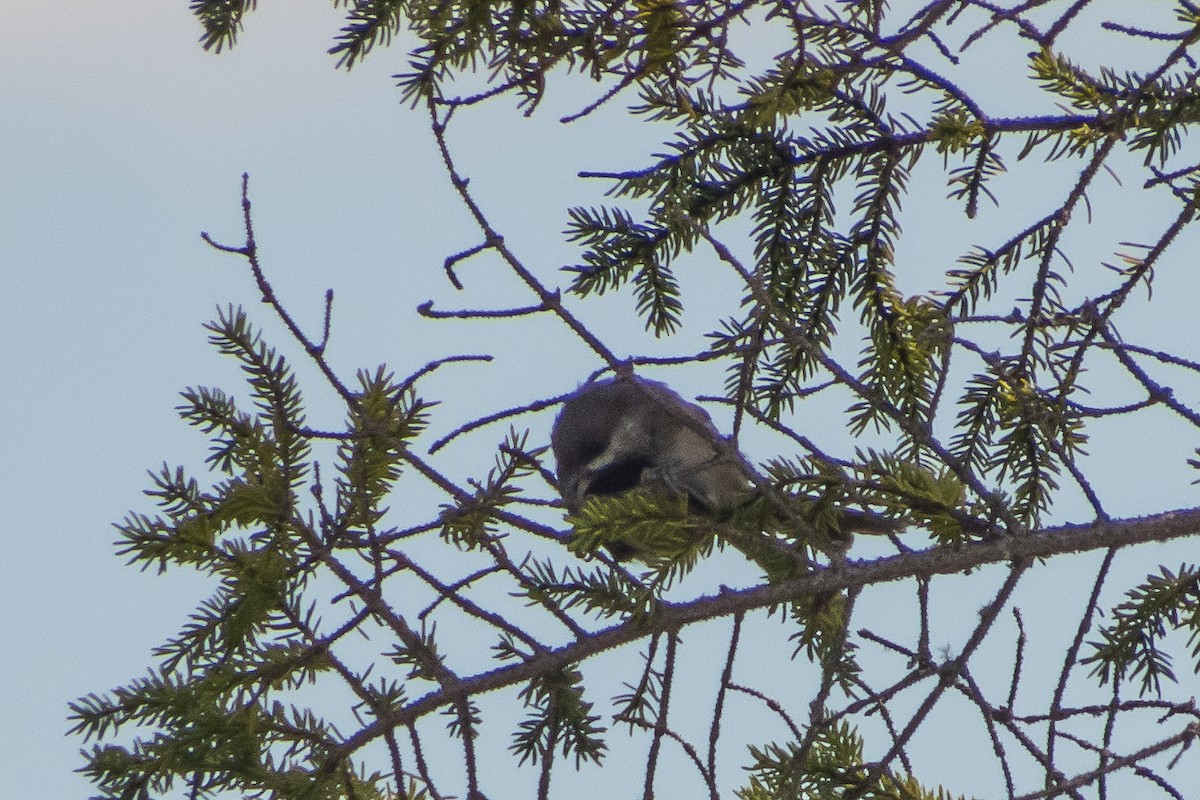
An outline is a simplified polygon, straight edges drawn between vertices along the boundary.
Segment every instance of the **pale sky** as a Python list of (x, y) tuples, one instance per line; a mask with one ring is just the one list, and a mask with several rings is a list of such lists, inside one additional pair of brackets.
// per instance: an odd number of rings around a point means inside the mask
[[(199, 29), (183, 0), (134, 0), (110, 5), (70, 0), (52, 6), (7, 3), (0, 11), (0, 350), (0, 401), (10, 456), (0, 488), (6, 556), (0, 560), (0, 711), (0, 786), (13, 797), (84, 797), (90, 786), (78, 775), (80, 739), (67, 736), (66, 703), (88, 692), (105, 692), (146, 671), (152, 648), (173, 634), (210, 585), (184, 573), (136, 572), (114, 554), (112, 525), (131, 510), (148, 511), (146, 471), (167, 463), (201, 467), (208, 442), (175, 416), (179, 390), (192, 385), (236, 386), (239, 371), (207, 345), (202, 327), (218, 305), (242, 304), (271, 341), (299, 360), (280, 327), (259, 302), (244, 262), (206, 247), (199, 231), (230, 244), (240, 244), (239, 175), (248, 171), (263, 264), (286, 305), (313, 332), (319, 328), (324, 290), (336, 289), (331, 359), (349, 380), (355, 369), (386, 362), (402, 375), (443, 354), (486, 351), (498, 356), (491, 366), (445, 367), (425, 385), (429, 395), (444, 402), (427, 444), (465, 419), (570, 389), (600, 365), (548, 318), (523, 325), (427, 322), (414, 308), (429, 298), (440, 308), (521, 306), (533, 300), (492, 258), (460, 266), (467, 292), (454, 292), (441, 269), (442, 259), (480, 241), (444, 175), (423, 113), (401, 105), (391, 75), (405, 68), (403, 47), (379, 51), (348, 75), (324, 55), (341, 17), (326, 4), (261, 3), (233, 52), (215, 56), (198, 48)], [(566, 127), (552, 121), (585, 105), (593, 91), (577, 79), (549, 98), (537, 119), (527, 121), (506, 102), (476, 113), (452, 132), (463, 173), (511, 247), (549, 283), (578, 253), (561, 239), (566, 206), (600, 203), (605, 185), (578, 180), (575, 170), (636, 167), (657, 151), (661, 129), (610, 127), (620, 108)], [(1200, 444), (1186, 428), (1161, 414), (1146, 428), (1094, 431), (1095, 481), (1120, 516), (1198, 504), (1192, 476), (1177, 465)], [(967, 244), (1036, 216), (1018, 204), (972, 227), (940, 203), (945, 185), (914, 186), (912, 246), (939, 271)], [(1161, 271), (1154, 307), (1134, 320), (1136, 340), (1199, 357), (1192, 310), (1200, 296), (1192, 258)], [(677, 339), (654, 343), (628, 315), (628, 294), (576, 306), (619, 352), (674, 354), (699, 351), (713, 314), (694, 313)], [(1157, 196), (1098, 212), (1095, 262), (1110, 257), (1122, 226), (1176, 207)], [(1061, 196), (1039, 191), (1064, 174), (1035, 165), (1015, 168), (1008, 188), (1026, 181), (1029, 206)], [(1195, 558), (1195, 545), (1167, 547), (1129, 568), (1129, 576)], [(485, 473), (490, 454), (463, 446), (450, 452), (460, 476)], [(691, 373), (678, 388), (686, 396), (720, 393), (719, 374)], [(320, 393), (309, 399), (312, 423), (334, 428), (343, 412)], [(706, 287), (707, 277), (686, 273), (684, 287), (738, 291), (733, 282)], [(1065, 498), (1056, 520), (1084, 518), (1079, 499)], [(838, 447), (848, 444), (837, 420), (816, 432)], [(1085, 246), (1080, 281), (1099, 270)], [(525, 421), (545, 442), (548, 415)], [(1178, 245), (1185, 254), (1199, 245), (1194, 231)], [(483, 437), (494, 445), (505, 430)]]

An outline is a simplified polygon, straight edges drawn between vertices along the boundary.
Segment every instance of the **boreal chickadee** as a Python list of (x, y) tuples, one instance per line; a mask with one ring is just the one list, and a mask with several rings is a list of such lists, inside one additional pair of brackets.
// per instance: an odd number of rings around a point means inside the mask
[[(569, 512), (577, 512), (589, 497), (618, 495), (633, 489), (644, 488), (686, 496), (691, 513), (717, 516), (745, 500), (752, 485), (735, 447), (723, 440), (707, 413), (662, 384), (628, 375), (587, 384), (566, 400), (554, 424), (551, 439), (560, 491)], [(619, 561), (636, 553), (632, 546), (618, 542), (608, 546)]]

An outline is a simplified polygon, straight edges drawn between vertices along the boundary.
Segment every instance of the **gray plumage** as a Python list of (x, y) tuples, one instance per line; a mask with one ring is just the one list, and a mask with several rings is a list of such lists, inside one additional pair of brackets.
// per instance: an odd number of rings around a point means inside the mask
[[(719, 520), (760, 496), (735, 446), (723, 439), (705, 410), (688, 402), (662, 383), (625, 376), (587, 384), (565, 401), (552, 429), (551, 442), (556, 461), (559, 489), (568, 510), (577, 513), (588, 497), (618, 495), (636, 488), (656, 489), (687, 497), (690, 512)], [(775, 495), (772, 507), (774, 523), (829, 551), (842, 551), (848, 546), (851, 532), (885, 534), (897, 531), (897, 523), (868, 511), (839, 509), (833, 530), (814, 524), (803, 506), (790, 509), (787, 495)], [(620, 561), (637, 553), (635, 546), (616, 541), (608, 546)]]
[(639, 487), (657, 488), (686, 495), (694, 511), (716, 514), (744, 500), (751, 485), (735, 448), (723, 440), (707, 413), (662, 384), (629, 376), (586, 384), (566, 401), (554, 425), (551, 438), (560, 490), (568, 510), (577, 511), (589, 496), (615, 495)]

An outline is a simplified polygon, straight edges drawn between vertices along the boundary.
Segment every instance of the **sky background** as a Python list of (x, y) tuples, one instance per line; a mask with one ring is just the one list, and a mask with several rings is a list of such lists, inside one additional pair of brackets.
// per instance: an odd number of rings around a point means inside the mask
[[(195, 575), (136, 572), (114, 555), (112, 525), (132, 509), (148, 511), (146, 471), (165, 462), (201, 466), (208, 443), (173, 411), (186, 385), (235, 385), (239, 373), (207, 344), (201, 325), (228, 303), (242, 304), (272, 342), (294, 356), (280, 326), (260, 303), (243, 261), (205, 246), (200, 230), (227, 244), (241, 244), (240, 175), (248, 171), (261, 257), (277, 292), (307, 331), (319, 330), (325, 289), (336, 290), (330, 359), (345, 376), (384, 361), (403, 375), (442, 355), (492, 352), (493, 364), (441, 368), (425, 385), (429, 397), (444, 401), (427, 442), (478, 415), (572, 389), (600, 364), (546, 316), (517, 325), (429, 322), (414, 308), (429, 299), (439, 308), (525, 306), (531, 297), (489, 256), (459, 266), (467, 291), (455, 292), (440, 269), (445, 255), (477, 245), (478, 237), (447, 181), (423, 113), (403, 107), (390, 75), (405, 68), (403, 47), (377, 52), (349, 75), (324, 54), (341, 18), (328, 4), (262, 3), (234, 50), (217, 57), (198, 48), (199, 29), (184, 1), (132, 0), (114, 5), (66, 0), (49, 13), (39, 4), (7, 4), (0, 8), (0, 278), (0, 406), (10, 458), (0, 488), (6, 556), (0, 560), (0, 711), (0, 784), (6, 797), (83, 797), (90, 788), (78, 775), (80, 740), (66, 736), (66, 703), (84, 693), (106, 691), (145, 671), (151, 649), (170, 636), (210, 586)], [(652, 126), (619, 127), (620, 106), (565, 127), (552, 121), (586, 105), (595, 90), (573, 79), (554, 92), (534, 120), (525, 120), (504, 101), (477, 111), (451, 131), (461, 171), (509, 245), (549, 283), (578, 253), (561, 239), (567, 205), (599, 203), (605, 186), (576, 178), (578, 168), (617, 169), (642, 164), (665, 132)], [(1197, 447), (1193, 433), (1161, 413), (1135, 426), (1099, 426), (1092, 446), (1094, 478), (1117, 516), (1197, 504), (1181, 462)], [(1055, 203), (1076, 167), (1016, 166), (1002, 185), (1027, 199), (971, 225), (941, 205), (945, 183), (914, 184), (907, 257), (940, 272), (972, 242), (1033, 217), (1039, 204)], [(1161, 271), (1154, 304), (1127, 323), (1139, 342), (1198, 357), (1192, 310), (1198, 298), (1194, 258)], [(629, 319), (627, 294), (573, 306), (619, 352), (675, 354), (700, 350), (712, 315), (690, 314), (679, 337), (656, 343)], [(1132, 201), (1097, 206), (1095, 249), (1076, 259), (1081, 285), (1101, 274), (1123, 232), (1176, 209), (1172, 201), (1122, 184)], [(504, 429), (494, 429), (480, 441), (451, 445), (443, 462), (457, 476), (483, 474)], [(680, 273), (685, 288), (725, 304), (738, 285), (709, 273)], [(975, 73), (998, 115), (1023, 108), (982, 65)], [(692, 372), (674, 384), (686, 396), (719, 393), (719, 373)], [(848, 446), (842, 424), (819, 416), (820, 404), (807, 408), (822, 427), (807, 432), (835, 449)], [(309, 397), (314, 427), (337, 427), (342, 415), (334, 397)], [(1165, 547), (1150, 560), (1173, 565), (1195, 558), (1194, 544)], [(1056, 519), (1087, 517), (1079, 498), (1066, 497)], [(544, 443), (551, 417), (544, 413), (525, 422)], [(744, 446), (763, 459), (771, 446), (753, 433)], [(1094, 51), (1121, 56), (1122, 40), (1105, 39)], [(971, 586), (959, 581), (966, 613), (977, 607)], [(1176, 244), (1186, 254), (1200, 245), (1193, 231)], [(1143, 575), (1147, 563), (1134, 562), (1127, 576)], [(1065, 41), (1087, 53), (1088, 42)]]

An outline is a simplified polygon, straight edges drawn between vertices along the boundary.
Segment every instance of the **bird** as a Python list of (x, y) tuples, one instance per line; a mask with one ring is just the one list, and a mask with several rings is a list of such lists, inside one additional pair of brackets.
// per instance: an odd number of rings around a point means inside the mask
[[(718, 519), (746, 500), (753, 485), (737, 448), (723, 438), (704, 409), (685, 400), (663, 383), (625, 374), (616, 378), (587, 383), (567, 398), (553, 425), (551, 441), (560, 493), (569, 512), (577, 513), (589, 497), (615, 496), (638, 488), (686, 496), (689, 513)], [(634, 546), (616, 541), (608, 547), (619, 561), (636, 554)]]
[[(772, 529), (795, 535), (825, 550), (844, 551), (853, 532), (880, 534), (897, 531), (897, 524), (875, 513), (839, 508), (831, 526), (816, 522), (812, 498), (794, 497), (767, 488), (766, 503), (757, 504), (759, 515), (750, 510), (764, 495), (765, 482), (755, 475), (732, 441), (722, 436), (703, 407), (687, 401), (665, 384), (624, 373), (618, 377), (586, 383), (566, 398), (551, 431), (551, 448), (555, 457), (558, 488), (569, 514), (578, 514), (589, 498), (618, 496), (636, 490), (686, 497), (688, 516), (715, 523), (727, 533), (737, 533), (729, 523), (738, 514), (746, 510), (762, 532)], [(611, 540), (606, 546), (619, 562), (640, 555), (635, 542)], [(764, 551), (760, 546), (752, 549), (780, 554), (777, 540)], [(745, 537), (732, 544), (746, 552)]]

